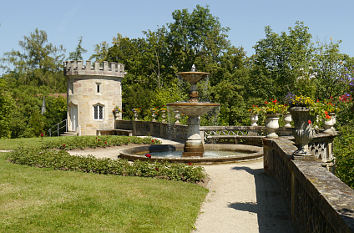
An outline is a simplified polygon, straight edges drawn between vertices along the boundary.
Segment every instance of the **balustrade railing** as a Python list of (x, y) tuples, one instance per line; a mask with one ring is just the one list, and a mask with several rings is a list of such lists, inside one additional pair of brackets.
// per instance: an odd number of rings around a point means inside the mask
[(50, 137), (54, 135), (60, 136), (60, 134), (68, 131), (67, 119), (64, 120), (56, 124), (50, 128), (48, 130), (48, 134)]

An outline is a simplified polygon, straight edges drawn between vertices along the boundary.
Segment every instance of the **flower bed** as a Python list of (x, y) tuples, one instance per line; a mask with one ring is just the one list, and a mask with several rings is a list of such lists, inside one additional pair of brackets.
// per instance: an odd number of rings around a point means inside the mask
[(148, 138), (127, 137), (107, 136), (102, 137), (86, 136), (84, 137), (66, 137), (55, 142), (49, 142), (39, 146), (31, 146), (18, 148), (9, 154), (8, 158), (11, 162), (24, 165), (62, 170), (67, 170), (91, 173), (119, 175), (126, 176), (132, 176), (151, 177), (195, 183), (203, 180), (205, 176), (202, 168), (183, 164), (161, 163), (157, 162), (153, 163), (140, 161), (130, 163), (126, 160), (98, 159), (92, 156), (85, 157), (79, 156), (72, 156), (65, 150), (77, 148), (116, 146), (129, 143), (160, 144), (159, 140)]

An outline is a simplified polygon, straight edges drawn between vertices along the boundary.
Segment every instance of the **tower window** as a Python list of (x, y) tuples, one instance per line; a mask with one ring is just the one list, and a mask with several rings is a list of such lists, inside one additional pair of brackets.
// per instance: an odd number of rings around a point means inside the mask
[(96, 93), (101, 93), (101, 83), (96, 83)]
[(104, 115), (104, 106), (98, 104), (93, 106), (94, 119), (97, 120), (102, 120)]

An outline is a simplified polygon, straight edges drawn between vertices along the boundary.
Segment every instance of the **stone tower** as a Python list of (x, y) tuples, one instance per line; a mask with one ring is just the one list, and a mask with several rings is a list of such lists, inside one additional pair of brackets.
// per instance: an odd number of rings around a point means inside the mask
[(68, 106), (67, 115), (68, 131), (74, 132), (78, 135), (96, 135), (96, 131), (99, 130), (114, 129), (115, 125), (114, 126), (115, 119), (121, 119), (121, 113), (114, 115), (113, 111), (117, 105), (121, 111), (122, 107), (122, 98), (121, 81), (126, 73), (124, 70), (124, 64), (103, 62), (103, 64), (96, 62), (92, 66), (91, 61), (86, 61), (86, 65), (81, 61), (65, 61), (64, 73), (67, 78), (67, 102)]

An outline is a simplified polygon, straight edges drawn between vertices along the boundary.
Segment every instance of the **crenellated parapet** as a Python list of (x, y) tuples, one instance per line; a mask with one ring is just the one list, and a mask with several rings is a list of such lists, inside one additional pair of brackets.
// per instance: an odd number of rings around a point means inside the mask
[(64, 74), (67, 76), (82, 76), (87, 75), (98, 76), (102, 76), (119, 77), (123, 78), (126, 73), (124, 70), (124, 65), (120, 63), (103, 61), (103, 63), (87, 61), (84, 65), (84, 61), (67, 61), (65, 62), (64, 63)]

